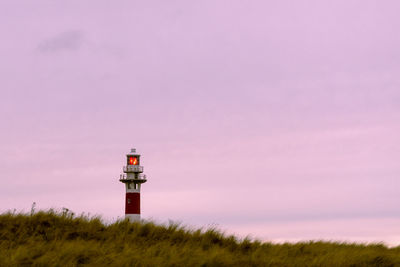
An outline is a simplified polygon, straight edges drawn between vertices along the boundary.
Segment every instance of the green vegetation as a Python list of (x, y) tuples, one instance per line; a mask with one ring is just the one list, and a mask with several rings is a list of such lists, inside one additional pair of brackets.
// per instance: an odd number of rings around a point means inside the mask
[(82, 265), (97, 266), (277, 266), (400, 266), (400, 247), (394, 248), (388, 248), (381, 244), (369, 245), (316, 242), (289, 244), (278, 244), (264, 243), (247, 239), (239, 240), (233, 236), (226, 236), (216, 229), (200, 230), (191, 230), (173, 223), (169, 225), (157, 225), (151, 222), (135, 223), (120, 221), (107, 225), (98, 217), (77, 216), (65, 209), (61, 212), (50, 211), (27, 214), (4, 213), (0, 215), (0, 266), (78, 266)]

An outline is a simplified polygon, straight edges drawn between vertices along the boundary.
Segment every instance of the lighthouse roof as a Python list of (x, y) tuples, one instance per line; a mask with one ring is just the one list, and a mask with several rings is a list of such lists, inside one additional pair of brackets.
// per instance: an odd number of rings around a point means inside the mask
[(137, 153), (135, 148), (130, 149), (132, 150), (126, 155), (129, 156), (139, 156), (141, 155)]

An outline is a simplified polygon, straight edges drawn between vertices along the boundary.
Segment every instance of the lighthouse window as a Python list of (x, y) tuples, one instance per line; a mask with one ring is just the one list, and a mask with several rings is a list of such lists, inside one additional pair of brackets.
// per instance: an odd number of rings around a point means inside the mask
[(128, 165), (139, 165), (138, 157), (131, 156), (129, 157), (128, 158)]

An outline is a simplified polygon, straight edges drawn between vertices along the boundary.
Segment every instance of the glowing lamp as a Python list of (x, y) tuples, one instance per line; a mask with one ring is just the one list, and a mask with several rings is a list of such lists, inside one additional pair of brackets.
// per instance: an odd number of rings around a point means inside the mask
[(139, 162), (138, 157), (134, 156), (129, 156), (128, 159), (128, 165), (139, 165)]

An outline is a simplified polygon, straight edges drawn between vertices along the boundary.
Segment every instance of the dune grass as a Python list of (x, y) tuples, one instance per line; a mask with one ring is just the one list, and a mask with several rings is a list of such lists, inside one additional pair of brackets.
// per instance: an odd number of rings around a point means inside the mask
[(53, 210), (34, 212), (27, 214), (8, 212), (0, 215), (0, 266), (161, 266), (344, 266), (400, 266), (400, 247), (394, 248), (388, 248), (381, 244), (368, 245), (321, 242), (310, 242), (291, 244), (275, 244), (244, 239), (239, 239), (234, 236), (227, 236), (215, 229), (189, 229), (178, 224), (158, 225), (152, 222), (131, 223), (121, 220), (111, 224), (105, 224), (99, 217), (77, 216), (65, 209), (59, 213)]

